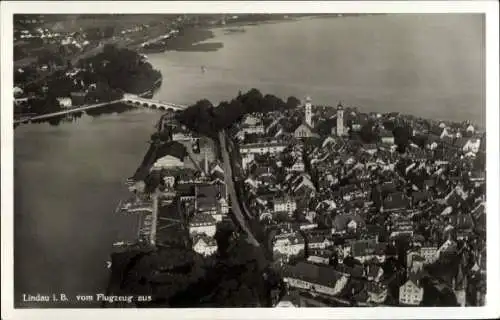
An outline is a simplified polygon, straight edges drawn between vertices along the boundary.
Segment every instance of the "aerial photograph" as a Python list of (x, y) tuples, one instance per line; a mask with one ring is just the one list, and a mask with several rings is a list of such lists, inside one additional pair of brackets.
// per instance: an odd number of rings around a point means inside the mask
[(202, 14), (14, 14), (13, 19), (13, 236), (14, 308), (117, 308), (454, 307), (485, 306), (486, 291), (486, 112), (485, 13), (468, 13)]

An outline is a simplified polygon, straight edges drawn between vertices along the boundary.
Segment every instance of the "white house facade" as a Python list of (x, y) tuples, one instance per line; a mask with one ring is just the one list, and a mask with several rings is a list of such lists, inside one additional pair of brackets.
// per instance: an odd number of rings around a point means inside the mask
[(265, 153), (275, 154), (279, 153), (285, 150), (287, 146), (286, 144), (282, 143), (275, 142), (272, 142), (268, 143), (264, 143), (246, 144), (241, 146), (240, 148), (240, 152), (242, 155), (251, 153), (252, 154), (267, 154)]
[(193, 242), (193, 250), (198, 253), (206, 257), (212, 255), (216, 253), (218, 248), (217, 245), (216, 241), (212, 238), (204, 237), (195, 237), (194, 241)]
[(422, 302), (423, 298), (424, 289), (415, 283), (411, 280), (409, 280), (399, 288), (399, 301), (401, 304), (415, 306), (419, 305)]
[(297, 205), (295, 201), (291, 198), (287, 197), (285, 198), (280, 198), (275, 200), (274, 203), (274, 212), (287, 212), (290, 214), (297, 209)]
[(61, 97), (57, 98), (57, 100), (59, 103), (60, 107), (65, 108), (71, 108), (72, 106), (72, 99), (69, 97)]
[(190, 221), (189, 226), (189, 234), (192, 235), (200, 234), (204, 234), (210, 237), (214, 236), (216, 232), (216, 220), (212, 216), (205, 214), (198, 214)]

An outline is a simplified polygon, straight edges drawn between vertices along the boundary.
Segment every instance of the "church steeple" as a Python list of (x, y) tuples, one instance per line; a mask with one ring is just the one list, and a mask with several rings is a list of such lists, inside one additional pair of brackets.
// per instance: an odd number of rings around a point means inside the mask
[(305, 121), (308, 126), (312, 127), (312, 107), (311, 98), (309, 97), (306, 98), (305, 109)]
[(343, 115), (344, 109), (340, 101), (339, 102), (337, 106), (337, 136), (342, 136), (344, 133), (344, 122)]

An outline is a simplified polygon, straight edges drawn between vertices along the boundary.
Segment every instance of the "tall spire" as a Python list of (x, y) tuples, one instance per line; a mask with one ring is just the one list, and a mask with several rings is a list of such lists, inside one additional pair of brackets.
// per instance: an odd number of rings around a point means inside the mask
[(305, 121), (307, 125), (311, 127), (313, 126), (312, 121), (312, 106), (311, 99), (308, 95), (308, 97), (306, 97), (305, 110)]
[(344, 130), (343, 107), (340, 101), (339, 102), (337, 106), (337, 126), (336, 130), (337, 132), (337, 136), (341, 136), (344, 134)]

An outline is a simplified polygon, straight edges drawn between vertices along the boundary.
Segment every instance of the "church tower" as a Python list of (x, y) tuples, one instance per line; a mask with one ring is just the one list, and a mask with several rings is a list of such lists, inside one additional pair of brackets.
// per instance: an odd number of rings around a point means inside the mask
[(342, 136), (344, 133), (344, 121), (343, 114), (344, 112), (342, 104), (339, 101), (339, 103), (337, 106), (337, 136)]
[(312, 107), (311, 98), (309, 97), (306, 98), (305, 109), (305, 123), (311, 127), (313, 127), (312, 122)]

